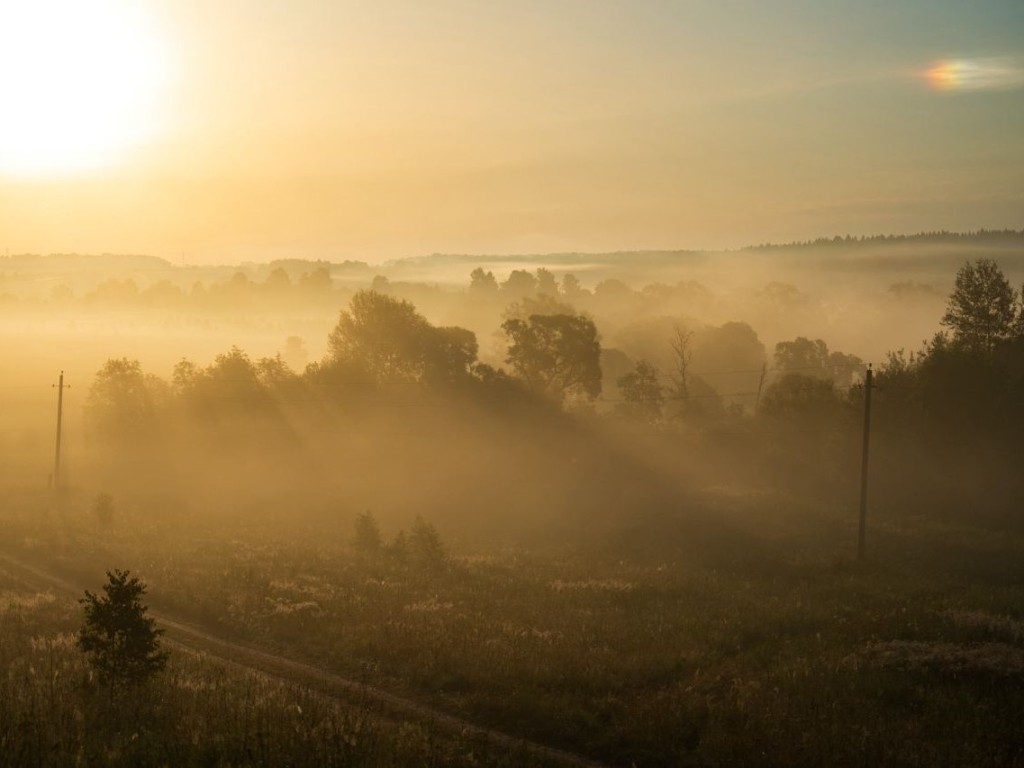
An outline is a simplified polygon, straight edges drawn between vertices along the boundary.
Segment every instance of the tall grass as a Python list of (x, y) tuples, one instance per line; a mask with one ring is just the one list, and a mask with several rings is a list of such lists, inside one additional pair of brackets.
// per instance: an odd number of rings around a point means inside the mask
[[(666, 516), (597, 549), (554, 544), (544, 552), (505, 551), (464, 554), (434, 568), (386, 556), (363, 557), (349, 550), (349, 526), (282, 539), (251, 530), (134, 531), (99, 535), (75, 528), (75, 544), (48, 564), (69, 574), (102, 574), (102, 567), (136, 567), (149, 584), (154, 604), (246, 643), (275, 650), (442, 708), (475, 722), (620, 765), (1024, 765), (1024, 582), (1019, 578), (1024, 544), (1013, 537), (910, 519), (873, 521), (871, 562), (863, 566), (849, 560), (853, 521), (826, 509), (773, 509), (763, 498), (737, 518), (739, 526), (694, 531), (683, 517)], [(273, 710), (292, 731), (270, 731), (252, 694), (238, 689), (230, 698), (250, 720), (231, 727), (233, 749), (253, 749), (260, 732), (287, 753), (307, 754), (294, 735), (314, 706), (297, 701), (300, 691), (282, 692)], [(169, 681), (210, 678), (198, 668), (180, 672), (180, 659), (165, 680), (177, 702), (189, 689)], [(25, 527), (20, 533), (22, 556), (41, 556), (40, 536)], [(334, 724), (308, 733), (349, 733), (352, 714), (325, 720)], [(236, 707), (226, 706), (212, 717), (230, 719)], [(293, 702), (302, 707), (302, 719), (287, 714)], [(43, 614), (57, 608), (42, 601), (34, 610)], [(173, 723), (191, 722), (174, 709)]]

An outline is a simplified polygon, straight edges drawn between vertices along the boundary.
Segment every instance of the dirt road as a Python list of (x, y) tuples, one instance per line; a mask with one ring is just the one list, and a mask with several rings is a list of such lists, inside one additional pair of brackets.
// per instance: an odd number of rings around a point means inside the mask
[[(350, 705), (373, 706), (375, 714), (392, 721), (413, 720), (424, 725), (468, 739), (482, 741), (513, 753), (518, 752), (558, 765), (600, 768), (601, 764), (571, 753), (477, 725), (417, 702), (282, 656), (273, 654), (218, 637), (205, 629), (159, 611), (151, 610), (151, 614), (166, 632), (164, 639), (168, 645), (199, 653), (236, 668), (261, 674), (288, 684), (299, 685)], [(0, 554), (0, 561), (14, 569), (29, 583), (43, 589), (52, 589), (77, 598), (83, 594), (85, 587), (73, 584), (67, 580), (15, 558)]]

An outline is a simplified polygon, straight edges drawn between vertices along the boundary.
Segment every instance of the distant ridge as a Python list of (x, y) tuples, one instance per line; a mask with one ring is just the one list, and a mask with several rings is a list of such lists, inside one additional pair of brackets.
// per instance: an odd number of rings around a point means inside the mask
[[(944, 245), (1024, 248), (1024, 229), (979, 230), (965, 232), (937, 231), (912, 234), (857, 236), (836, 236), (784, 243), (765, 243), (733, 249), (641, 249), (606, 251), (576, 251), (508, 254), (434, 253), (393, 259), (382, 262), (378, 267), (422, 267), (437, 263), (458, 264), (497, 264), (508, 262), (571, 265), (613, 265), (629, 259), (650, 261), (688, 259), (696, 261), (720, 254), (766, 251), (796, 251), (819, 248), (857, 249), (881, 246)], [(179, 266), (164, 258), (140, 254), (100, 254), (54, 253), (45, 255), (24, 253), (0, 256), (0, 270), (77, 272), (97, 268), (147, 271), (178, 270)], [(265, 268), (281, 267), (287, 269), (327, 267), (333, 271), (356, 272), (379, 268), (361, 261), (333, 261), (293, 258), (259, 262), (243, 261), (232, 264), (188, 264), (189, 269)]]
[(767, 243), (745, 247), (741, 250), (768, 250), (808, 248), (813, 247), (895, 244), (930, 244), (943, 243), (960, 245), (974, 243), (989, 245), (1024, 245), (1024, 229), (1020, 230), (1007, 229), (993, 230), (981, 229), (962, 233), (943, 230), (906, 235), (878, 235), (854, 237), (849, 235), (843, 236), (823, 237), (812, 240), (798, 241), (782, 244)]
[(56, 253), (47, 255), (29, 254), (15, 254), (7, 256), (0, 256), (0, 268), (13, 268), (29, 271), (52, 271), (56, 268), (62, 271), (74, 271), (93, 270), (99, 267), (107, 269), (154, 270), (171, 269), (174, 265), (169, 261), (160, 257), (138, 254), (113, 254), (107, 253), (99, 254)]

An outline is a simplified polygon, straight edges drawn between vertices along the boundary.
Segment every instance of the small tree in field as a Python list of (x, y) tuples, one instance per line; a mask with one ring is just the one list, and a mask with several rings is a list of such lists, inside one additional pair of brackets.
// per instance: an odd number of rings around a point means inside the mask
[(147, 607), (140, 602), (147, 588), (136, 577), (130, 576), (128, 570), (107, 571), (108, 582), (103, 586), (104, 596), (98, 596), (87, 590), (79, 602), (84, 605), (85, 623), (79, 632), (77, 644), (89, 657), (89, 661), (102, 682), (109, 684), (111, 690), (141, 683), (164, 668), (169, 654), (159, 648), (159, 637), (164, 631), (156, 628), (154, 619), (146, 615)]
[(359, 552), (366, 555), (376, 555), (381, 552), (383, 545), (381, 534), (378, 524), (371, 512), (367, 511), (357, 516), (355, 523), (355, 531), (353, 539), (353, 546)]
[(444, 563), (446, 556), (444, 547), (439, 534), (434, 526), (418, 515), (411, 528), (409, 547), (414, 559), (422, 565), (437, 566)]

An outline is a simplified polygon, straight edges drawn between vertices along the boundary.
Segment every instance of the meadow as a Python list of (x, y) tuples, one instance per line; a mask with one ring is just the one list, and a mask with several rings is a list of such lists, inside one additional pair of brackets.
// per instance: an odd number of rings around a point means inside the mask
[[(855, 531), (849, 510), (809, 505), (784, 496), (710, 493), (598, 542), (512, 549), (458, 550), (419, 557), (415, 548), (354, 549), (352, 518), (316, 522), (260, 517), (215, 522), (181, 518), (117, 521), (106, 530), (74, 503), (62, 520), (45, 516), (29, 497), (8, 511), (9, 552), (94, 589), (107, 567), (130, 567), (148, 583), (152, 607), (244, 645), (277, 652), (493, 728), (613, 765), (1024, 765), (1024, 590), (1019, 569), (1024, 543), (1014, 535), (922, 518), (885, 516), (872, 521), (869, 561), (852, 560)], [(37, 764), (53, 764), (55, 754), (86, 754), (86, 764), (132, 764), (138, 754), (177, 756), (179, 764), (330, 764), (432, 764), (472, 763), (470, 749), (431, 738), (429, 726), (370, 729), (371, 716), (180, 653), (142, 705), (114, 712), (91, 693), (78, 652), (71, 645), (77, 606), (52, 596), (19, 592), (8, 574), (4, 589), (4, 737)], [(361, 728), (372, 734), (351, 745), (346, 739)]]
[(394, 721), (369, 703), (345, 704), (298, 684), (245, 669), (172, 643), (169, 667), (147, 684), (110, 695), (107, 687), (99, 683), (74, 642), (82, 613), (74, 600), (50, 590), (39, 591), (18, 569), (0, 565), (0, 665), (6, 672), (0, 680), (0, 766), (230, 766), (410, 766), (549, 765), (548, 761), (520, 749), (498, 748), (484, 740), (443, 733), (422, 723)]

